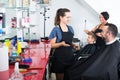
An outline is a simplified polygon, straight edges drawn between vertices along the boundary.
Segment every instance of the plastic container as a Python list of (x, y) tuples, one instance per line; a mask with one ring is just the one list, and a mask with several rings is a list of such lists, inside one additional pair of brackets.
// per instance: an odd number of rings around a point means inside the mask
[(8, 80), (24, 80), (23, 77), (23, 76), (19, 71), (19, 63), (17, 61), (15, 64), (14, 72), (12, 74), (10, 79)]
[(13, 47), (11, 56), (15, 57), (18, 56), (16, 50), (16, 49), (17, 48)]

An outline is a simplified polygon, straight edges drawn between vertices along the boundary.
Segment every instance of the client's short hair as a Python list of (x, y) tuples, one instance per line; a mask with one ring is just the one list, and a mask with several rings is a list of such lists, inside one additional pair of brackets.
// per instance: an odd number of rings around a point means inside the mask
[(106, 23), (105, 26), (108, 26), (108, 31), (110, 31), (114, 37), (116, 37), (118, 33), (118, 30), (116, 25), (111, 23)]
[(87, 34), (92, 36), (95, 40), (96, 42), (96, 38), (97, 39), (95, 34), (92, 32), (88, 32)]

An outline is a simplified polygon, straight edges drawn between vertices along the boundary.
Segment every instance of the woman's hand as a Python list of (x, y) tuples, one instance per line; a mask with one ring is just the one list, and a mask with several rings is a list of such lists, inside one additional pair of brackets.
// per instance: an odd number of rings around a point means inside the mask
[(69, 47), (70, 45), (65, 43), (65, 41), (64, 41), (57, 43), (56, 42), (56, 37), (50, 40), (51, 46), (51, 48), (57, 48), (63, 46)]
[(62, 41), (61, 44), (63, 46), (69, 47), (70, 45), (65, 43), (65, 41)]
[(100, 33), (96, 33), (97, 36), (102, 37), (102, 34)]
[(87, 35), (90, 31), (88, 30), (84, 30), (84, 31)]

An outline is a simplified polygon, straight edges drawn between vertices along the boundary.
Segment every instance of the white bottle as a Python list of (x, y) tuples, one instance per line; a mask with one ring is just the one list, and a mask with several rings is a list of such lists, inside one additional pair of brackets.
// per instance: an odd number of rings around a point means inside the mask
[(23, 80), (23, 76), (19, 71), (19, 63), (17, 62), (16, 61), (14, 71), (11, 76), (10, 80)]
[[(9, 69), (9, 65), (7, 64), (9, 64), (8, 61), (9, 57), (8, 59), (8, 48), (9, 47), (5, 46), (1, 43), (0, 50), (0, 72), (5, 71), (7, 71)], [(1, 74), (0, 76), (0, 80), (1, 80)]]

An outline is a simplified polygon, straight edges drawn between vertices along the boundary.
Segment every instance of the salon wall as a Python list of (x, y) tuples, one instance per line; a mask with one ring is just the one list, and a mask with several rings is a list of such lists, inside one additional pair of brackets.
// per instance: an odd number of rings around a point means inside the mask
[[(80, 39), (81, 41), (85, 42), (86, 40), (86, 36), (88, 36), (84, 33), (84, 29), (88, 29), (90, 30), (96, 25), (99, 23), (99, 19), (98, 16), (99, 14), (93, 9), (83, 0), (51, 0), (51, 5), (45, 8), (49, 9), (48, 8), (51, 10), (47, 10), (46, 15), (46, 17), (51, 17), (45, 21), (45, 26), (44, 23), (44, 18), (43, 14), (39, 14), (44, 12), (44, 8), (43, 7), (37, 8), (37, 11), (36, 12), (29, 15), (30, 17), (30, 23), (31, 25), (35, 25), (35, 27), (31, 28), (31, 33), (32, 33), (36, 32), (38, 35), (38, 37), (44, 37), (44, 26), (45, 28), (45, 36), (49, 36), (49, 35), (51, 31), (54, 26), (54, 20), (55, 14), (57, 9), (62, 8), (67, 8), (71, 10), (71, 20), (69, 24), (69, 25), (73, 26), (74, 32), (75, 32), (75, 36), (73, 37), (76, 37)], [(12, 16), (14, 16), (13, 12), (9, 12), (7, 16), (6, 17), (8, 18)], [(10, 22), (6, 22), (7, 24), (5, 25), (9, 26)], [(38, 4), (37, 6), (39, 6)]]
[[(50, 10), (47, 11), (47, 16), (51, 17), (49, 18), (51, 19), (47, 19), (46, 24), (46, 36), (49, 36), (50, 32), (54, 26), (53, 23), (54, 25), (54, 19), (56, 11), (58, 8), (67, 8), (71, 10), (71, 20), (69, 24), (72, 25), (75, 33), (75, 36), (73, 37), (76, 37), (80, 39), (81, 41), (85, 42), (86, 40), (86, 36), (88, 36), (84, 33), (84, 29), (88, 29), (90, 30), (96, 25), (99, 23), (99, 19), (98, 16), (99, 14), (93, 9), (83, 0), (68, 0), (70, 1), (66, 0), (52, 0), (52, 3), (50, 7), (49, 6)], [(40, 22), (42, 22), (44, 21), (39, 22), (42, 24), (39, 25), (41, 25), (40, 29), (42, 29), (40, 32), (42, 32), (39, 34), (43, 35), (43, 31), (42, 27), (44, 25)]]

